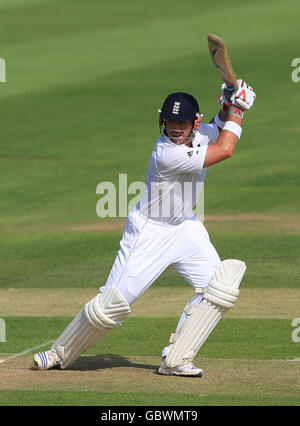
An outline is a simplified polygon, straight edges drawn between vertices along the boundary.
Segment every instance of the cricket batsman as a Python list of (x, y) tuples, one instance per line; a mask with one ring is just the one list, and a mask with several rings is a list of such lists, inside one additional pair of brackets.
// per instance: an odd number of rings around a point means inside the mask
[[(159, 373), (165, 375), (201, 377), (203, 372), (192, 363), (202, 345), (228, 309), (232, 308), (239, 294), (239, 285), (247, 268), (243, 261), (233, 259), (221, 260), (203, 224), (192, 212), (203, 186), (207, 168), (231, 157), (242, 134), (242, 124), (244, 112), (250, 110), (256, 98), (254, 91), (244, 80), (238, 80), (238, 89), (223, 83), (219, 100), (222, 107), (209, 124), (204, 124), (198, 103), (192, 95), (181, 92), (171, 93), (165, 100), (159, 112), (160, 135), (151, 154), (148, 168), (146, 190), (137, 204), (128, 214), (118, 253), (106, 282), (97, 295), (84, 306), (53, 344), (50, 350), (33, 355), (36, 368), (43, 370), (58, 367), (62, 369), (70, 368), (80, 355), (99, 341), (109, 331), (121, 325), (131, 312), (131, 305), (143, 294), (168, 266), (172, 266), (192, 287), (195, 293), (185, 306), (176, 329), (163, 349)], [(169, 305), (167, 298), (164, 302), (166, 311)]]

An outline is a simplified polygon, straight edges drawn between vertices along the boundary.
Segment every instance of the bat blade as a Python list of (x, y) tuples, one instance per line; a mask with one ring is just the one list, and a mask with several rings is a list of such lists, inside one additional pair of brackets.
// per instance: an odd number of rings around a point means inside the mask
[(233, 88), (233, 89), (237, 89), (238, 87), (237, 79), (232, 66), (225, 43), (221, 38), (215, 35), (210, 33), (208, 36), (208, 45), (211, 57), (215, 66), (221, 77), (225, 83)]

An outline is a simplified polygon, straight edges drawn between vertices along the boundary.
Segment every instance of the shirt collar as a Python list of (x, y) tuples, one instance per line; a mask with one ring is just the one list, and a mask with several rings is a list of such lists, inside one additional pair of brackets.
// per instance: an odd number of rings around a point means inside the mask
[(192, 147), (190, 147), (184, 144), (178, 145), (171, 141), (169, 137), (164, 133), (160, 136), (160, 140), (165, 143), (174, 147), (185, 147), (188, 149), (195, 148), (199, 146), (200, 142), (200, 137), (199, 132), (196, 132), (195, 136), (192, 142)]

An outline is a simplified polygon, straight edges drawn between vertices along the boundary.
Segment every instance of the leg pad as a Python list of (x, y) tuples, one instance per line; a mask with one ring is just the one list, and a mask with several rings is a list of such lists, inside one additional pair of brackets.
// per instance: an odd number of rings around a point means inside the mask
[(60, 365), (63, 370), (71, 366), (81, 354), (98, 342), (109, 330), (121, 326), (125, 319), (131, 312), (130, 307), (116, 287), (107, 287), (104, 291), (96, 296), (84, 306), (84, 307), (71, 322), (52, 346), (59, 356), (61, 361)]
[(238, 296), (239, 292), (238, 288), (245, 272), (246, 266), (244, 262), (238, 260), (230, 259), (222, 262), (217, 269), (203, 297), (203, 299), (187, 319), (183, 327), (180, 329), (175, 342), (167, 356), (166, 361), (168, 367), (172, 367), (179, 366), (187, 360), (192, 361), (211, 332), (228, 309), (232, 308)]

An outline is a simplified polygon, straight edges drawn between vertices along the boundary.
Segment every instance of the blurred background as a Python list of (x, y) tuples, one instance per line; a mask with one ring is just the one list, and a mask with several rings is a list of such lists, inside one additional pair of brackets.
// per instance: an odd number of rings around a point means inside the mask
[[(258, 96), (252, 111), (245, 114), (243, 136), (232, 159), (208, 169), (205, 187), (205, 214), (211, 237), (221, 257), (238, 257), (250, 262), (246, 285), (295, 286), (298, 278), (297, 263), (299, 259), (299, 98), (300, 84), (292, 81), (292, 59), (299, 57), (299, 2), (295, 0), (279, 1), (255, 0), (250, 3), (233, 0), (227, 4), (218, 0), (210, 2), (167, 0), (84, 0), (2, 0), (0, 5), (1, 57), (6, 61), (6, 83), (0, 84), (0, 114), (1, 118), (0, 143), (0, 287), (49, 287), (97, 286), (105, 281), (119, 245), (124, 219), (100, 219), (96, 213), (96, 187), (100, 182), (109, 181), (118, 185), (119, 174), (128, 173), (128, 183), (145, 180), (149, 157), (159, 133), (157, 110), (171, 91), (186, 91), (196, 96), (206, 123), (217, 113), (221, 81), (211, 62), (207, 46), (207, 32), (215, 33), (226, 41), (232, 63), (237, 75), (253, 86)], [(159, 281), (168, 286), (169, 276), (167, 272)], [(182, 285), (181, 279), (172, 275), (173, 285)]]

